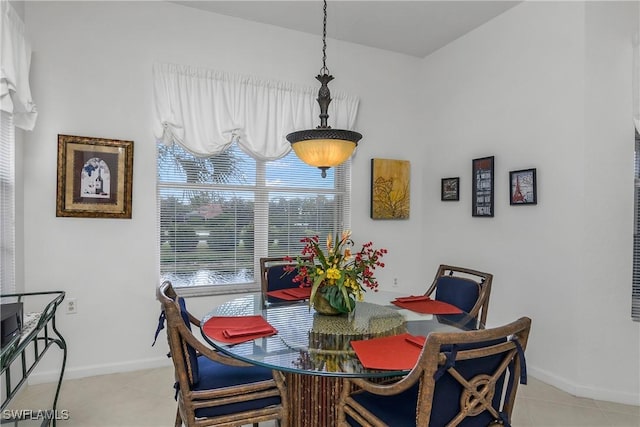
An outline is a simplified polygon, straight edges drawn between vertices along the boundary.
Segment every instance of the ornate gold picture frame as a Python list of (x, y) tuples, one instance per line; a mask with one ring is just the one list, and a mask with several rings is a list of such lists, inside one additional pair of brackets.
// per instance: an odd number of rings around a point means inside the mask
[(117, 218), (131, 218), (132, 210), (133, 141), (128, 141), (66, 135), (58, 135), (57, 184), (56, 217)]

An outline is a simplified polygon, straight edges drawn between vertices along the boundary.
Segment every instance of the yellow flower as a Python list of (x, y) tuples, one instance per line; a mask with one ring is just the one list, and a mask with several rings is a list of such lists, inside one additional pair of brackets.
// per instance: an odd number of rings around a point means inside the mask
[(328, 234), (326, 243), (327, 245), (327, 249), (329, 254), (333, 253), (332, 252), (332, 239), (331, 234)]
[(324, 272), (321, 268), (317, 268), (316, 270), (316, 274), (319, 275), (323, 275), (324, 273)]
[(344, 252), (344, 256), (345, 260), (349, 260), (350, 256), (351, 258), (352, 253), (350, 248), (345, 248)]
[(341, 271), (336, 268), (329, 268), (327, 271), (327, 278), (332, 279), (340, 279), (341, 275)]

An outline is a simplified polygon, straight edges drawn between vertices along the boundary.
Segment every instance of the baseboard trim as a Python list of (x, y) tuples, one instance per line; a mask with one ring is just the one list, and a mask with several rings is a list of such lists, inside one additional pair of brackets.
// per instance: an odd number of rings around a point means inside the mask
[(533, 377), (545, 383), (555, 387), (574, 396), (631, 405), (640, 406), (640, 395), (631, 393), (621, 392), (617, 390), (590, 387), (578, 384), (556, 374), (532, 366), (528, 366), (528, 373)]
[[(110, 364), (96, 365), (78, 368), (66, 368), (64, 375), (63, 380), (78, 379), (88, 377), (111, 374), (135, 371), (163, 367), (172, 366), (172, 360), (166, 357), (156, 358), (127, 362)], [(57, 382), (59, 377), (59, 371), (47, 371), (43, 372), (35, 372), (30, 375), (28, 379), (28, 384), (39, 384), (53, 382)]]

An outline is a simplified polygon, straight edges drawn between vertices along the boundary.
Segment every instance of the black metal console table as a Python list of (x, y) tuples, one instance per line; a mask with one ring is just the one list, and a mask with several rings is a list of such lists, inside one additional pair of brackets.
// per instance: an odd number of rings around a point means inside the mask
[[(42, 421), (41, 426), (56, 425), (57, 411), (57, 404), (65, 367), (67, 354), (67, 346), (65, 340), (56, 328), (55, 312), (65, 298), (65, 291), (52, 291), (48, 292), (41, 292), (0, 295), (1, 303), (18, 302), (29, 308), (36, 304), (43, 310), (33, 313), (25, 313), (21, 332), (0, 349), (0, 373), (5, 391), (0, 409), (3, 415), (2, 424), (9, 422), (19, 426), (22, 421), (29, 421), (23, 415), (11, 420), (4, 420), (5, 409), (18, 392), (38, 363), (50, 347), (55, 344), (63, 351), (62, 365), (51, 410), (47, 408), (37, 415)], [(40, 305), (40, 300), (47, 301)], [(32, 417), (37, 414), (27, 414)]]

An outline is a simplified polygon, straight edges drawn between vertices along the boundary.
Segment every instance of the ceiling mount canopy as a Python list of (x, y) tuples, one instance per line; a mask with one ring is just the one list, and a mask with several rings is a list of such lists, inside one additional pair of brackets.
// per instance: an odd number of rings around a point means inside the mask
[(316, 79), (321, 83), (317, 99), (320, 109), (320, 124), (317, 128), (292, 132), (286, 136), (297, 156), (305, 163), (321, 169), (321, 174), (324, 179), (328, 168), (337, 166), (349, 159), (362, 136), (359, 132), (349, 130), (333, 129), (327, 124), (328, 116), (328, 109), (331, 99), (328, 83), (335, 78), (330, 73), (326, 65), (326, 34), (327, 12), (327, 1), (324, 0), (323, 39), (323, 65)]

